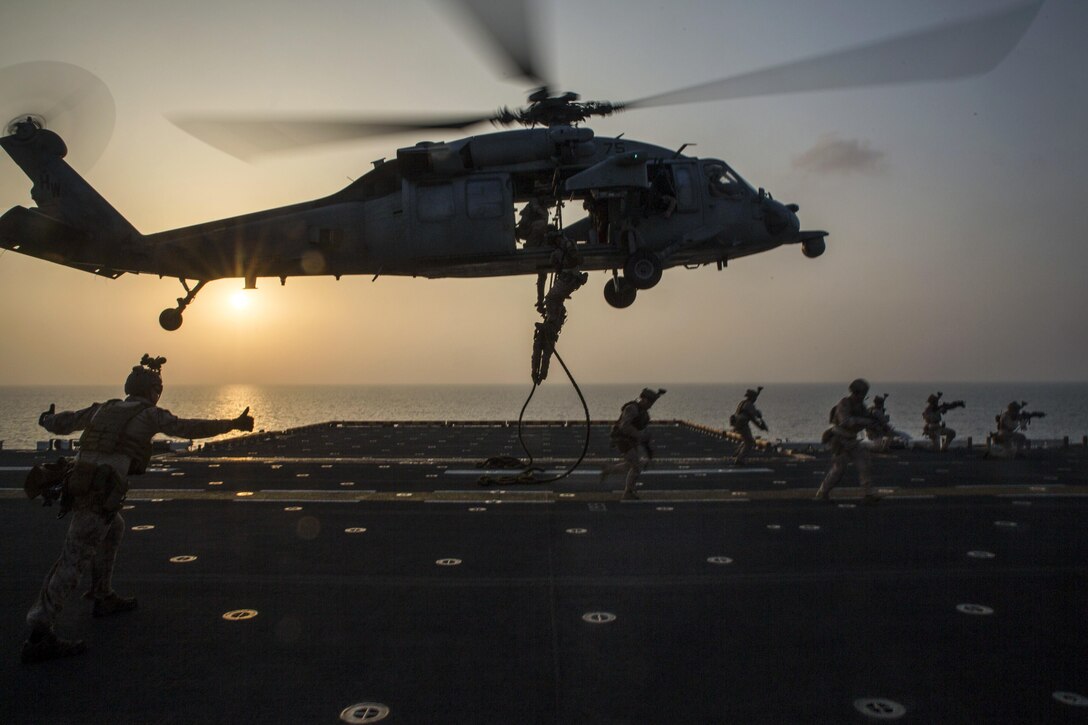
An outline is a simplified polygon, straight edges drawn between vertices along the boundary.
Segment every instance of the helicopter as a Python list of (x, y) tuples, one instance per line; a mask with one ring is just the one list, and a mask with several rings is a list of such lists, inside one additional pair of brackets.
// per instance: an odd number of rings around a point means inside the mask
[[(208, 282), (226, 278), (243, 279), (245, 289), (255, 288), (258, 279), (303, 276), (390, 275), (432, 278), (544, 275), (555, 270), (555, 249), (560, 243), (575, 247), (581, 270), (610, 272), (603, 295), (612, 308), (629, 308), (639, 292), (655, 287), (669, 268), (725, 267), (731, 260), (794, 244), (811, 259), (825, 252), (828, 231), (801, 229), (798, 204), (778, 202), (768, 191), (750, 184), (723, 159), (686, 156), (687, 144), (676, 149), (620, 136), (599, 136), (585, 124), (592, 118), (649, 107), (780, 93), (961, 77), (988, 72), (1009, 54), (1031, 24), (1042, 2), (1022, 2), (995, 12), (835, 52), (622, 103), (582, 100), (576, 92), (552, 92), (532, 55), (526, 1), (461, 0), (464, 7), (523, 79), (537, 85), (525, 107), (449, 118), (341, 119), (173, 115), (175, 126), (240, 159), (322, 143), (389, 133), (459, 131), (484, 123), (513, 128), (446, 141), (423, 141), (401, 148), (340, 191), (315, 200), (146, 235), (139, 232), (64, 160), (68, 147), (41, 113), (20, 113), (8, 125), (0, 145), (31, 180), (34, 208), (15, 206), (0, 218), (0, 247), (112, 279), (128, 273), (177, 278), (186, 293), (158, 316), (163, 330), (179, 330), (185, 309)], [(514, 220), (519, 205), (534, 204), (546, 217), (546, 243), (535, 240)], [(568, 205), (582, 206), (587, 216), (566, 225), (563, 212)]]

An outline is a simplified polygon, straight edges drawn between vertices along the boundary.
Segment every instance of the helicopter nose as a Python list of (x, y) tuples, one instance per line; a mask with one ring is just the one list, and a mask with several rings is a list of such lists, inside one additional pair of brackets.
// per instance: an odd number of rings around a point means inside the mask
[(768, 232), (775, 237), (782, 238), (796, 238), (800, 228), (799, 220), (795, 212), (800, 208), (795, 204), (785, 205), (775, 201), (767, 200), (765, 210), (764, 219)]

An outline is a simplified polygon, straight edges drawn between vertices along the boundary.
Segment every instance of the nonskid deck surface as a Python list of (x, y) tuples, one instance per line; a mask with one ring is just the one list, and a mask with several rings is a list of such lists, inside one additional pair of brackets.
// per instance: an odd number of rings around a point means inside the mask
[[(762, 451), (743, 469), (728, 464), (734, 446), (713, 431), (671, 422), (654, 426), (655, 464), (643, 475), (639, 501), (620, 502), (621, 475), (599, 482), (600, 466), (615, 461), (604, 423), (593, 426), (589, 454), (576, 474), (552, 484), (478, 485), (477, 459), (521, 453), (515, 424), (330, 424), (210, 445), (195, 453), (158, 459), (155, 471), (134, 480), (116, 577), (117, 590), (141, 598), (137, 612), (93, 621), (86, 601), (73, 599), (61, 620), (61, 634), (87, 638), (91, 649), (79, 658), (27, 667), (18, 663), (25, 611), (62, 544), (66, 524), (20, 496), (23, 471), (40, 454), (0, 452), (0, 515), (8, 540), (0, 590), (5, 606), (0, 670), (9, 687), (0, 707), (2, 722), (309, 722), (372, 721), (388, 708), (388, 722), (870, 722), (904, 713), (903, 722), (1077, 722), (1088, 716), (1078, 697), (1088, 695), (1088, 528), (1088, 462), (1083, 447), (1036, 452), (1018, 461), (982, 460), (980, 451), (905, 452), (873, 457), (874, 477), (888, 498), (874, 507), (860, 506), (853, 470), (831, 506), (810, 501), (829, 460)], [(528, 425), (525, 440), (549, 470), (564, 470), (581, 454), (583, 427)]]

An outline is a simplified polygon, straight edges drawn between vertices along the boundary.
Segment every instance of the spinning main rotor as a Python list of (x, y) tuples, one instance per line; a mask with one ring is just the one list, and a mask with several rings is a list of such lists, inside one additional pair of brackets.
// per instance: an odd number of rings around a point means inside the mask
[(623, 110), (786, 93), (959, 78), (983, 74), (997, 66), (1012, 50), (1027, 31), (1042, 5), (1042, 0), (1023, 0), (997, 12), (932, 27), (837, 51), (624, 102), (582, 101), (577, 93), (552, 94), (538, 69), (528, 15), (529, 0), (459, 0), (458, 4), (498, 50), (503, 60), (514, 69), (518, 77), (540, 87), (529, 96), (526, 108), (501, 108), (497, 112), (446, 117), (340, 118), (305, 116), (281, 117), (216, 114), (175, 114), (169, 117), (179, 127), (216, 148), (243, 159), (330, 142), (351, 140), (386, 134), (418, 132), (438, 129), (461, 130), (487, 121), (497, 125), (548, 126), (579, 124), (594, 116), (605, 116)]

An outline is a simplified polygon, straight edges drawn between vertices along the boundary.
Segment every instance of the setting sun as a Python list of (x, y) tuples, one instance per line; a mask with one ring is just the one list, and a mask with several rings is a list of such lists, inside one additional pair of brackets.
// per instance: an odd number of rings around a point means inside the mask
[(230, 296), (230, 303), (233, 308), (240, 311), (247, 309), (250, 305), (251, 301), (250, 297), (245, 290), (239, 290)]

